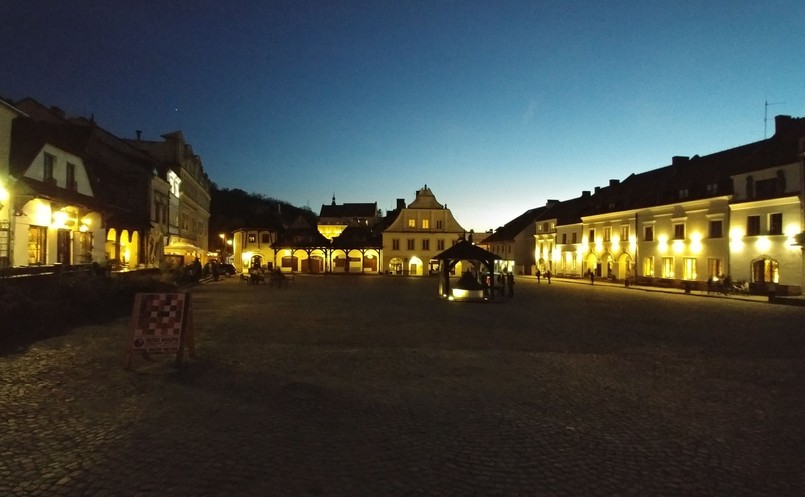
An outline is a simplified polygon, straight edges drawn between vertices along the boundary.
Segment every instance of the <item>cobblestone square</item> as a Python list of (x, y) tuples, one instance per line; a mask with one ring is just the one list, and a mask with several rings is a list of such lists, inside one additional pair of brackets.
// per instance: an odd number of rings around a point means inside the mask
[(805, 330), (805, 308), (587, 284), (518, 278), (513, 299), (500, 298), (489, 304), (448, 302), (438, 298), (435, 278), (332, 276), (300, 276), (287, 289), (247, 285), (233, 278), (192, 288), (196, 356), (177, 371), (168, 355), (136, 356), (131, 371), (122, 369), (129, 319), (76, 329), (0, 359), (0, 496), (40, 496), (795, 496), (805, 495)]

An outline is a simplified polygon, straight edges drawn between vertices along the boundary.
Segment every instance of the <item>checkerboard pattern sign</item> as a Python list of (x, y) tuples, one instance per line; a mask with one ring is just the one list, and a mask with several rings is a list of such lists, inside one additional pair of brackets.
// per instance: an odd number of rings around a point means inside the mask
[(194, 354), (192, 315), (192, 308), (189, 294), (183, 293), (138, 293), (135, 297), (132, 313), (132, 324), (127, 347), (126, 366), (130, 366), (133, 352), (152, 353), (177, 352), (177, 362), (181, 363), (185, 344), (190, 350), (191, 358)]

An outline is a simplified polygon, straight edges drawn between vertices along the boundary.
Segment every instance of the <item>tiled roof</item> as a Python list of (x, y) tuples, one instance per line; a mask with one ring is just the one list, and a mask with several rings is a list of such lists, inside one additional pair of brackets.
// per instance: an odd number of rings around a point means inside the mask
[(319, 217), (322, 218), (341, 218), (345, 219), (358, 218), (373, 218), (377, 216), (377, 203), (347, 203), (338, 205), (334, 204), (328, 205), (322, 204)]

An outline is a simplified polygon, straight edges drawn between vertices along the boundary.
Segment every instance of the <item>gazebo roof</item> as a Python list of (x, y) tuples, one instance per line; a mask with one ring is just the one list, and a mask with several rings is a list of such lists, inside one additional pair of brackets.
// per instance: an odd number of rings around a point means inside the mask
[(490, 261), (503, 259), (502, 257), (484, 249), (466, 240), (462, 240), (453, 246), (438, 254), (433, 258), (439, 260), (473, 260)]

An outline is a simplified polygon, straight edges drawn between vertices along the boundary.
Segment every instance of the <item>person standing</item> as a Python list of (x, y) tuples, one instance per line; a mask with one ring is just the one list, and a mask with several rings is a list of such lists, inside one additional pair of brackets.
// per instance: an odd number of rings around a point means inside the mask
[(551, 282), (551, 271), (547, 269), (545, 275), (547, 280), (550, 285)]
[(539, 268), (537, 268), (536, 273), (536, 278), (538, 283), (540, 283), (541, 278), (541, 274), (542, 274)]
[(513, 297), (514, 289), (514, 277), (512, 272), (508, 272), (507, 277), (508, 297), (511, 298)]

